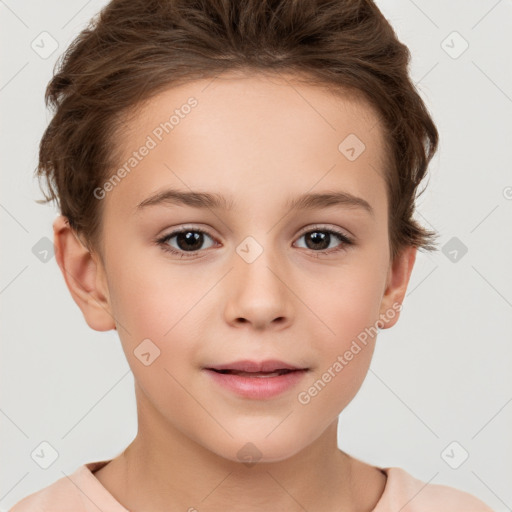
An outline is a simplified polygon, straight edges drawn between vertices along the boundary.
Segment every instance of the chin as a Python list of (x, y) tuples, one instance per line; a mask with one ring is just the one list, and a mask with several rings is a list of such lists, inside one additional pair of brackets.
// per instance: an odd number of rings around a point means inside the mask
[(273, 463), (283, 461), (292, 457), (306, 447), (308, 444), (304, 439), (300, 439), (291, 434), (289, 435), (283, 430), (279, 436), (275, 431), (267, 437), (261, 434), (253, 436), (247, 435), (242, 435), (233, 439), (225, 439), (226, 445), (223, 446), (218, 444), (213, 451), (222, 457), (233, 462), (241, 463), (248, 467), (251, 467), (259, 463)]

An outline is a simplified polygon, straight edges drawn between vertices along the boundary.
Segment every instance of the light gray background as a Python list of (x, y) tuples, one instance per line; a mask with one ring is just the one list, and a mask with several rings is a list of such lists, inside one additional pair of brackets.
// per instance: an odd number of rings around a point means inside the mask
[[(440, 244), (464, 244), (469, 251), (454, 261), (442, 252), (418, 255), (401, 318), (393, 329), (381, 331), (370, 372), (359, 394), (340, 417), (340, 448), (374, 465), (402, 467), (424, 482), (441, 483), (473, 493), (498, 511), (512, 510), (512, 374), (512, 268), (512, 177), (510, 152), (512, 144), (512, 2), (508, 0), (381, 0), (377, 3), (413, 54), (411, 73), (432, 113), (441, 134), (440, 149), (430, 168), (430, 184), (419, 202), (419, 220), (441, 232)], [(70, 295), (53, 256), (45, 264), (33, 254), (33, 248), (44, 236), (52, 240), (52, 221), (58, 213), (55, 207), (35, 204), (41, 194), (32, 174), (36, 165), (39, 140), (50, 117), (43, 104), (43, 94), (57, 57), (106, 1), (22, 1), (0, 1), (2, 61), (0, 83), (0, 102), (2, 115), (0, 220), (3, 227), (0, 282), (1, 318), (1, 401), (0, 508), (7, 509), (24, 496), (74, 471), (82, 463), (115, 457), (136, 435), (136, 414), (132, 377), (115, 331), (102, 333), (90, 330)], [(56, 449), (58, 457), (48, 469), (42, 469), (30, 455), (44, 440)], [(50, 57), (43, 59), (30, 46), (46, 30), (60, 45)], [(454, 465), (467, 450), (469, 457), (458, 469), (452, 469), (440, 454), (455, 440), (446, 457)], [(457, 31), (470, 47), (458, 57), (464, 41), (452, 31)]]

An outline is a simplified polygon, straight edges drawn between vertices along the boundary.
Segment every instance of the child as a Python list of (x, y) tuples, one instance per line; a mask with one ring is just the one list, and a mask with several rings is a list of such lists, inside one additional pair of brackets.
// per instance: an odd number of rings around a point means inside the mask
[(435, 233), (426, 230), (413, 219), (416, 191), (438, 146), (438, 131), (406, 72), (410, 54), (371, 0), (113, 0), (73, 43), (48, 87), (46, 100), (57, 110), (42, 140), (38, 173), (49, 181), (50, 199), (57, 200), (62, 214), (53, 222), (56, 258), (69, 290), (93, 330), (117, 330), (134, 378), (139, 430), (133, 442), (114, 459), (91, 462), (17, 503), (11, 511), (265, 511), (483, 512), (492, 510), (474, 496), (449, 487), (421, 482), (401, 468), (375, 468), (337, 448), (338, 416), (355, 396), (368, 371), (378, 331), (396, 324), (418, 249), (434, 250)]

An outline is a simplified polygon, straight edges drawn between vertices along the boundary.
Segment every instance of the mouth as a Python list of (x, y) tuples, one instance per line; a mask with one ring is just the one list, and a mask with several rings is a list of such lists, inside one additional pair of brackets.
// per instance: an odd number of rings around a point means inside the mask
[(301, 371), (307, 370), (297, 369), (292, 370), (288, 369), (280, 369), (275, 371), (269, 372), (253, 372), (234, 370), (229, 369), (225, 370), (220, 370), (213, 368), (205, 368), (208, 370), (214, 371), (221, 374), (226, 374), (237, 375), (242, 377), (257, 378), (265, 378), (274, 377), (287, 374), (292, 372)]
[(255, 373), (264, 376), (279, 372), (281, 374), (293, 371), (306, 370), (310, 368), (305, 368), (294, 365), (278, 360), (266, 360), (262, 361), (241, 360), (230, 363), (222, 364), (216, 364), (213, 366), (204, 368), (221, 373), (248, 374), (244, 376), (256, 376)]
[(305, 374), (309, 372), (311, 368), (302, 368), (280, 361), (270, 360), (258, 362), (254, 361), (242, 361), (202, 368), (212, 378), (212, 382), (230, 392), (245, 398), (261, 400), (270, 399), (291, 391), (301, 382)]

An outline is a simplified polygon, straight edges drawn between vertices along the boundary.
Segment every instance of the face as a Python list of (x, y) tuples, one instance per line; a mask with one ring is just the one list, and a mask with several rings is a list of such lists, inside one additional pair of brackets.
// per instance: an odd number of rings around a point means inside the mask
[[(139, 410), (144, 412), (141, 428), (180, 433), (226, 459), (239, 460), (245, 450), (257, 450), (262, 462), (282, 460), (302, 450), (321, 436), (356, 394), (368, 370), (374, 346), (376, 327), (389, 326), (399, 317), (393, 294), (388, 293), (392, 275), (388, 241), (387, 195), (383, 176), (384, 148), (382, 131), (373, 109), (349, 96), (335, 96), (324, 89), (294, 82), (292, 74), (279, 77), (225, 75), (163, 91), (126, 122), (127, 130), (117, 137), (125, 171), (103, 188), (103, 266), (97, 262), (108, 318), (113, 318), (128, 362), (135, 377)], [(280, 376), (244, 376), (209, 370), (241, 361), (263, 362), (278, 361), (277, 367), (291, 366), (300, 369)], [(297, 202), (307, 194), (315, 197)]]

